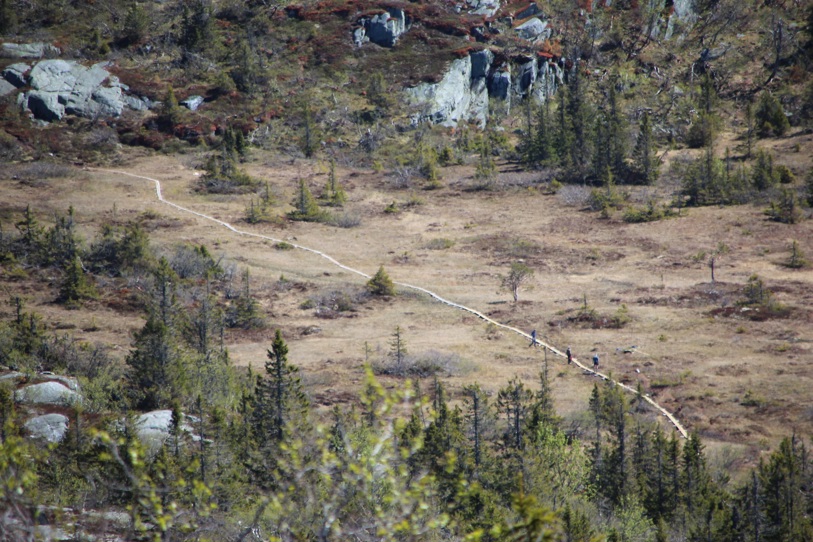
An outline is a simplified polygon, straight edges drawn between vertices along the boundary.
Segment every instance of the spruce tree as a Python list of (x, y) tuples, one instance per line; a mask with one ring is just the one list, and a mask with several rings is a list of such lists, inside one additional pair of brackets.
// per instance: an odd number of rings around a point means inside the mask
[(96, 298), (97, 294), (92, 282), (84, 271), (80, 262), (78, 256), (74, 256), (65, 269), (65, 275), (60, 289), (59, 302), (66, 304), (69, 308), (79, 308), (85, 300)]
[(520, 451), (524, 447), (526, 423), (528, 415), (532, 407), (533, 392), (527, 388), (518, 377), (513, 377), (505, 387), (499, 390), (497, 398), (497, 408), (507, 422), (507, 426), (504, 435), (504, 443), (507, 450)]
[(181, 396), (186, 384), (186, 375), (185, 356), (178, 336), (182, 327), (181, 312), (176, 300), (175, 289), (179, 279), (163, 257), (153, 275), (154, 280), (147, 321), (141, 330), (135, 333), (133, 348), (125, 361), (129, 367), (127, 375), (129, 397), (134, 407), (143, 410), (149, 410), (168, 407), (171, 398)]
[(288, 347), (283, 338), (280, 330), (276, 330), (271, 347), (267, 352), (267, 360), (265, 364), (265, 375), (258, 375), (253, 403), (252, 426), (254, 442), (263, 455), (269, 451), (278, 449), (278, 446), (288, 439), (297, 426), (305, 422), (309, 406), (309, 401), (303, 389), (299, 376), (299, 368), (287, 362)]
[(377, 296), (392, 296), (396, 295), (396, 292), (394, 284), (384, 269), (383, 264), (376, 273), (367, 283), (367, 288), (370, 293)]
[(311, 221), (320, 221), (324, 216), (309, 188), (303, 178), (299, 182), (299, 186), (297, 194), (291, 204), (296, 208), (287, 214), (292, 220)]
[(657, 180), (659, 167), (652, 130), (649, 113), (645, 111), (642, 116), (639, 126), (639, 131), (632, 157), (633, 159), (633, 170), (638, 181), (643, 184), (651, 185)]

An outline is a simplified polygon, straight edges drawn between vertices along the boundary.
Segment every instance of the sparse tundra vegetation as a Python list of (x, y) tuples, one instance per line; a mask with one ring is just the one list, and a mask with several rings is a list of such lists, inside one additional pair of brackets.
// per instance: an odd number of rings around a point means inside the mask
[[(804, 2), (710, 0), (650, 2), (313, 0), (290, 4), (260, 0), (77, 1), (0, 0), (0, 540), (335, 541), (800, 542), (813, 540), (813, 308), (813, 7)], [(649, 398), (676, 417), (685, 435), (647, 402)], [(543, 345), (573, 351), (573, 364)], [(598, 354), (602, 376), (587, 368)]]

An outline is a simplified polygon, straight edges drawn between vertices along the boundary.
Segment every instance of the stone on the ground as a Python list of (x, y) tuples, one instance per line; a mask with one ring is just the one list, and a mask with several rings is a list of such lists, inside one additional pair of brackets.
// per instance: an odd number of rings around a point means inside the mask
[(3, 43), (0, 47), (0, 56), (8, 58), (41, 58), (45, 56), (55, 56), (61, 53), (60, 49), (50, 44), (44, 43), (30, 43), (26, 44), (8, 43)]
[(30, 71), (30, 65), (23, 63), (16, 63), (8, 66), (3, 70), (2, 75), (7, 82), (19, 88), (27, 85), (27, 78), (26, 74)]
[(67, 406), (82, 402), (82, 396), (59, 382), (50, 381), (41, 383), (29, 385), (15, 391), (15, 400), (20, 403), (37, 404), (43, 404)]
[(198, 109), (200, 105), (204, 103), (204, 97), (197, 95), (193, 95), (184, 100), (180, 102), (180, 105), (187, 107), (190, 111), (194, 111)]
[(60, 442), (64, 437), (67, 431), (69, 421), (68, 417), (57, 413), (51, 413), (31, 418), (25, 422), (24, 427), (33, 438), (44, 440), (51, 443)]

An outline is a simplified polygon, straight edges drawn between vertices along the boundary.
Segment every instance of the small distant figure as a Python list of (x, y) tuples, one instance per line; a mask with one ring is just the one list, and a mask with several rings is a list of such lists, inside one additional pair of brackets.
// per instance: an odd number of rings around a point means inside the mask
[(537, 338), (536, 340), (537, 334), (537, 333), (535, 329), (531, 331), (531, 342), (529, 346), (530, 347), (532, 347), (536, 345), (537, 343)]
[(566, 351), (567, 363), (570, 364), (572, 363), (572, 354), (570, 346), (568, 346)]
[(593, 357), (593, 365), (594, 371), (598, 371), (597, 370), (599, 366), (599, 357), (598, 353), (595, 353)]

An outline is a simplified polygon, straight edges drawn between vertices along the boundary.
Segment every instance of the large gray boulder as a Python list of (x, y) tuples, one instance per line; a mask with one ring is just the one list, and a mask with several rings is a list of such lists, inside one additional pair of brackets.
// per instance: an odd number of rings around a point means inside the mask
[(67, 431), (69, 421), (67, 416), (56, 413), (52, 413), (32, 418), (25, 422), (24, 427), (33, 438), (44, 440), (51, 443), (60, 442), (64, 437)]
[(191, 111), (196, 111), (205, 101), (203, 96), (197, 95), (193, 95), (184, 100), (180, 102), (180, 105), (186, 107)]
[(449, 127), (455, 127), (459, 122), (472, 121), (484, 128), (488, 113), (488, 93), (485, 77), (472, 78), (472, 56), (467, 56), (452, 62), (439, 83), (422, 83), (405, 91), (410, 103), (421, 111), (412, 118), (416, 121), (427, 121)]
[[(29, 110), (40, 120), (51, 121), (61, 119), (65, 113), (88, 118), (121, 116), (127, 101), (123, 92), (127, 88), (105, 69), (107, 63), (100, 63), (87, 67), (72, 61), (54, 59), (37, 62), (28, 76), (28, 84), (35, 90), (28, 94), (26, 103)], [(143, 109), (139, 101), (134, 101), (135, 109)]]
[(407, 28), (406, 16), (403, 10), (395, 8), (388, 8), (388, 11), (375, 16), (370, 19), (366, 23), (366, 35), (372, 42), (384, 47), (393, 47), (401, 35), (406, 32)]
[(531, 41), (539, 41), (550, 38), (551, 34), (551, 30), (548, 26), (548, 23), (543, 21), (535, 17), (518, 26), (515, 29), (518, 35), (524, 39)]
[(3, 70), (2, 75), (7, 82), (18, 88), (25, 86), (27, 83), (27, 79), (26, 75), (30, 70), (30, 65), (23, 63), (16, 63), (8, 66)]
[(35, 118), (49, 122), (61, 120), (65, 113), (65, 108), (63, 104), (59, 102), (59, 94), (51, 92), (32, 91), (27, 94), (25, 105), (31, 111)]
[(0, 49), (0, 56), (8, 58), (40, 58), (50, 56), (56, 56), (61, 53), (60, 49), (50, 44), (44, 43), (30, 43), (26, 44), (8, 43), (3, 43)]
[[(135, 420), (135, 428), (136, 434), (140, 442), (144, 445), (148, 455), (153, 455), (161, 448), (170, 436), (172, 423), (172, 410), (157, 410), (142, 414)], [(180, 427), (181, 431), (192, 437), (192, 440), (199, 440), (198, 436), (193, 434), (193, 430), (191, 426), (184, 421)], [(183, 420), (192, 419), (191, 417), (183, 416)]]
[(36, 384), (32, 384), (20, 389), (16, 390), (14, 395), (17, 402), (31, 404), (44, 404), (51, 405), (70, 406), (82, 402), (82, 396), (59, 382), (50, 381)]

